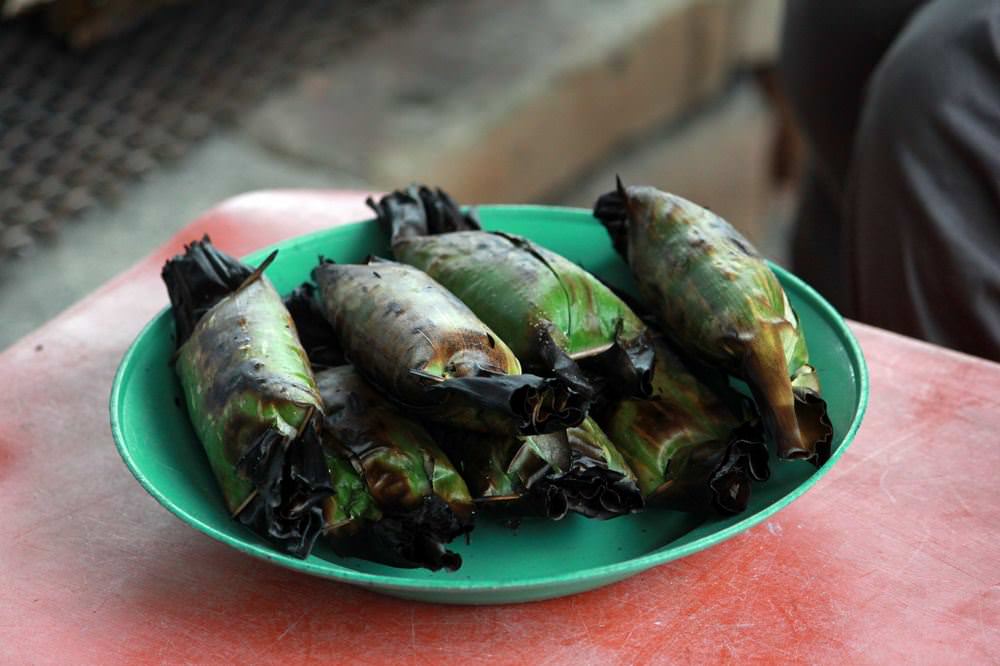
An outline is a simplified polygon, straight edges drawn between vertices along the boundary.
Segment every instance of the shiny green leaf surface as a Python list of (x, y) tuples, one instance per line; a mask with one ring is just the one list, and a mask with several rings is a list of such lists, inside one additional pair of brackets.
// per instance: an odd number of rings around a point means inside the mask
[[(273, 287), (265, 280), (257, 280), (223, 300), (207, 313), (177, 354), (176, 366), (193, 426), (204, 445), (205, 451), (232, 512), (239, 510), (252, 490), (252, 483), (236, 471), (238, 461), (262, 429), (270, 427), (287, 437), (295, 437), (308, 416), (321, 406), (308, 361), (289, 322), (288, 314)], [(243, 375), (253, 376), (256, 381), (247, 381)]]

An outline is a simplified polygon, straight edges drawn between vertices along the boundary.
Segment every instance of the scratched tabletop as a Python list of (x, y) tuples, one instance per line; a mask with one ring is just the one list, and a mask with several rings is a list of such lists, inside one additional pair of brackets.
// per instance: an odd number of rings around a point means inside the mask
[(226, 202), (200, 218), (161, 249), (0, 354), (0, 511), (0, 662), (34, 664), (331, 662), (335, 663), (574, 664), (726, 662), (983, 664), (1000, 662), (1000, 365), (854, 323), (873, 381), (870, 406), (860, 433), (845, 455), (812, 490), (768, 521), (718, 546), (595, 591), (545, 602), (492, 607), (450, 607), (403, 601), (280, 568), (235, 551), (184, 525), (144, 493), (117, 455), (109, 429), (107, 401), (115, 368), (139, 329), (168, 302), (158, 274), (163, 261), (206, 231), (223, 250), (239, 255), (288, 237), (369, 216), (359, 192), (256, 192)]

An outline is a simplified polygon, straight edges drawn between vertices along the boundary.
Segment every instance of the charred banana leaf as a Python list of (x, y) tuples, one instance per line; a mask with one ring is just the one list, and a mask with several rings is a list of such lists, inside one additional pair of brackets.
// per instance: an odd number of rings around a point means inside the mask
[(755, 397), (767, 428), (777, 442), (779, 458), (808, 459), (819, 465), (829, 457), (833, 433), (814, 368), (808, 365), (808, 355), (799, 323), (777, 278), (749, 242), (719, 216), (684, 199), (649, 187), (623, 187), (619, 180), (617, 190), (599, 197), (593, 213), (606, 226), (616, 249), (629, 263), (642, 297), (664, 327), (666, 332), (683, 350), (746, 381)]
[(446, 428), (435, 428), (435, 434), (461, 471), (479, 505), (519, 515), (539, 515), (558, 520), (570, 511), (593, 518), (606, 519), (638, 511), (644, 504), (634, 476), (623, 458), (593, 420), (587, 417), (580, 425), (561, 432), (528, 437), (498, 436)]
[(405, 417), (388, 404), (350, 365), (319, 372), (317, 381), (327, 415), (323, 425), (323, 444), (330, 464), (342, 464), (345, 459), (350, 460), (363, 480), (374, 503), (381, 515), (363, 530), (350, 535), (351, 539), (334, 539), (334, 547), (344, 554), (353, 554), (396, 566), (456, 570), (461, 566), (461, 556), (445, 548), (445, 544), (472, 530), (473, 502), (465, 482), (448, 459), (420, 424)]
[(305, 282), (293, 291), (284, 302), (296, 325), (300, 339), (314, 370), (337, 367), (347, 364), (346, 358), (337, 343), (336, 335), (332, 327), (323, 315), (318, 302), (315, 285)]
[(569, 508), (565, 493), (558, 485), (558, 478), (565, 474), (570, 465), (570, 452), (563, 432), (523, 437), (500, 435), (439, 427), (434, 429), (434, 434), (459, 469), (478, 505), (485, 509), (496, 510), (515, 515), (540, 516), (555, 520), (563, 519)]
[(439, 422), (486, 432), (533, 434), (557, 431), (582, 421), (591, 399), (561, 379), (521, 374), (521, 364), (507, 345), (452, 294), (420, 270), (407, 265), (381, 260), (372, 260), (367, 264), (321, 263), (312, 274), (319, 288), (321, 310), (338, 335), (338, 342), (353, 365), (380, 390), (412, 413)]
[(186, 247), (185, 253), (168, 261), (161, 272), (170, 296), (177, 334), (176, 368), (194, 430), (201, 441), (228, 508), (238, 520), (294, 556), (306, 557), (324, 526), (323, 502), (334, 493), (319, 441), (322, 408), (309, 363), (297, 337), (296, 330), (278, 294), (262, 272), (273, 256), (255, 270), (216, 250), (207, 237)]
[(648, 397), (654, 356), (645, 325), (616, 295), (580, 266), (521, 237), (499, 232), (485, 232), (471, 214), (463, 214), (444, 191), (415, 186), (385, 196), (378, 202), (368, 201), (390, 238), (395, 259), (420, 268), (460, 298), (507, 343), (529, 371), (560, 376), (581, 392), (591, 390), (585, 374), (593, 377), (602, 385), (631, 396)]
[[(342, 554), (358, 556), (396, 566), (458, 569), (460, 557), (443, 546), (471, 527), (471, 503), (460, 479), (456, 482), (446, 459), (437, 464), (429, 487), (426, 462), (439, 460), (438, 452), (419, 425), (400, 415), (345, 362), (333, 331), (319, 310), (314, 286), (307, 282), (292, 292), (285, 302), (299, 331), (300, 338), (317, 374), (318, 387), (330, 416), (324, 420), (323, 448), (331, 478), (338, 481), (335, 496), (325, 503), (326, 531), (335, 549)], [(438, 491), (448, 493), (445, 507)], [(389, 476), (393, 471), (400, 473), (396, 480)]]
[(570, 428), (565, 431), (570, 451), (570, 467), (559, 480), (558, 486), (565, 492), (569, 510), (596, 519), (607, 519), (640, 511), (644, 506), (644, 500), (635, 475), (617, 448), (594, 420), (588, 416), (579, 426)]
[(689, 512), (700, 512), (712, 506), (723, 515), (743, 512), (749, 500), (752, 480), (763, 481), (769, 476), (767, 451), (758, 420), (747, 410), (733, 409), (738, 400), (725, 400), (701, 381), (662, 340), (656, 340), (657, 365), (653, 380), (654, 397), (650, 400), (624, 399), (614, 406), (599, 420), (636, 475), (640, 488), (649, 503)]

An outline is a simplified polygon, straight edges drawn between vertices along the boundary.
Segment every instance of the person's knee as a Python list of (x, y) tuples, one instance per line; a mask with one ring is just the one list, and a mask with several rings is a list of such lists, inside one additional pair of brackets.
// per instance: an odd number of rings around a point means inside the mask
[(1000, 228), (996, 225), (1000, 203), (996, 184), (1000, 165), (1000, 9), (995, 0), (937, 0), (918, 13), (879, 66), (873, 78), (854, 146), (844, 239), (855, 316), (871, 323), (990, 357), (1000, 355), (1000, 332), (994, 323), (1000, 319), (994, 295), (1000, 292), (1000, 270), (995, 262), (1000, 248)]
[(789, 0), (786, 4), (778, 66), (784, 89), (812, 151), (816, 166), (830, 195), (837, 198), (841, 196), (850, 161), (852, 140), (855, 134), (864, 88), (874, 69), (914, 11), (926, 4), (927, 0)]
[(997, 102), (996, 57), (1000, 50), (1000, 13), (992, 0), (936, 0), (917, 13), (877, 67), (870, 82), (863, 108), (860, 136), (860, 146), (874, 142), (913, 149), (934, 141), (934, 137), (950, 124), (949, 112), (957, 108), (968, 109), (978, 96), (989, 93)]

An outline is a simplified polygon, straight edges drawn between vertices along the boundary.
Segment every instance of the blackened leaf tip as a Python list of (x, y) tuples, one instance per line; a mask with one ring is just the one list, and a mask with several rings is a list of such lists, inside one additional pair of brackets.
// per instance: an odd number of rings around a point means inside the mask
[(566, 499), (568, 510), (592, 519), (605, 520), (637, 512), (644, 508), (645, 502), (641, 491), (634, 480), (615, 470), (611, 469), (604, 463), (574, 449), (571, 464), (563, 474), (549, 478), (549, 483), (562, 491)]
[(237, 465), (241, 473), (254, 484), (255, 496), (239, 511), (236, 518), (260, 536), (274, 543), (287, 553), (299, 558), (307, 558), (324, 526), (322, 502), (333, 493), (327, 468), (324, 464), (315, 423), (311, 422), (299, 437), (285, 447), (283, 438), (271, 428), (263, 432), (241, 457)]
[(594, 204), (592, 215), (599, 220), (608, 232), (616, 251), (623, 257), (627, 258), (628, 236), (628, 218), (627, 195), (624, 190), (617, 189), (600, 196)]
[(203, 315), (220, 301), (233, 292), (253, 273), (253, 269), (243, 264), (235, 258), (216, 249), (205, 235), (203, 239), (186, 245), (184, 253), (173, 257), (164, 264), (161, 275), (168, 291), (177, 330), (177, 346), (181, 346), (188, 338)]
[(410, 511), (385, 516), (369, 527), (361, 538), (351, 543), (341, 544), (342, 551), (393, 566), (412, 568), (420, 567), (435, 571), (443, 569), (454, 572), (462, 565), (461, 555), (446, 548), (445, 544), (472, 530), (472, 522), (460, 520), (445, 502), (437, 495), (428, 495), (419, 506)]

